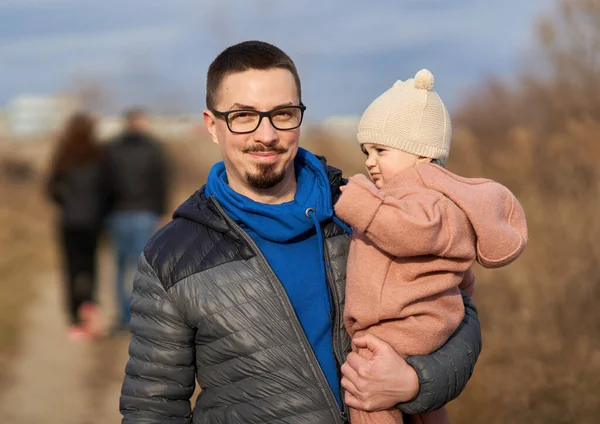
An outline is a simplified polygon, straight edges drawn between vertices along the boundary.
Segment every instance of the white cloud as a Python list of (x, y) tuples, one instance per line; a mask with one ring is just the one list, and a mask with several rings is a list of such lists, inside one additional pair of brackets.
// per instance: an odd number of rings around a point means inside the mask
[(63, 34), (51, 36), (43, 36), (27, 38), (18, 38), (11, 40), (4, 40), (0, 46), (0, 55), (5, 59), (19, 57), (34, 57), (40, 55), (48, 55), (73, 52), (84, 50), (88, 52), (114, 49), (121, 51), (125, 49), (143, 47), (153, 47), (173, 43), (184, 35), (184, 30), (177, 27), (147, 27), (140, 28), (89, 33), (81, 33)]
[[(508, 0), (503, 3), (464, 1), (453, 3), (452, 7), (431, 7), (449, 0), (405, 0), (400, 2), (368, 3), (363, 6), (357, 4), (326, 11), (315, 25), (302, 32), (302, 36), (292, 35), (297, 51), (302, 54), (331, 55), (374, 53), (407, 47), (426, 47), (432, 43), (454, 43), (462, 48), (472, 49), (474, 53), (493, 50), (499, 55), (509, 54), (521, 45), (529, 41), (530, 35), (530, 23), (533, 16), (547, 4), (549, 0), (534, 0), (530, 4), (521, 6), (519, 14), (514, 12), (522, 0)], [(423, 2), (430, 4), (430, 7), (423, 7)]]
[(0, 9), (29, 9), (39, 7), (70, 4), (80, 4), (80, 1), (76, 0), (3, 0), (0, 4)]

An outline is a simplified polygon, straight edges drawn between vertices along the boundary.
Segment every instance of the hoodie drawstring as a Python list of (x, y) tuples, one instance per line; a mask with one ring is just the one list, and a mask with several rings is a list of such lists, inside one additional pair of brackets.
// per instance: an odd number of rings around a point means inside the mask
[[(316, 230), (318, 245), (319, 253), (321, 259), (325, 262), (324, 250), (322, 233), (320, 224), (316, 216), (316, 211), (312, 208), (308, 208), (305, 213), (308, 218), (312, 220)], [(325, 267), (322, 267), (322, 273), (323, 281), (327, 282), (326, 278), (326, 274)]]
[(352, 229), (348, 226), (345, 223), (335, 216), (333, 216), (333, 221), (346, 232), (350, 235), (352, 235)]
[[(320, 224), (316, 216), (316, 212), (314, 208), (308, 208), (305, 212), (306, 216), (312, 220), (316, 231), (320, 258), (322, 258), (325, 265), (331, 269), (330, 265), (325, 259), (323, 243), (323, 238)], [(344, 223), (337, 217), (333, 216), (333, 221), (339, 226), (346, 232), (350, 235), (352, 235), (352, 230)], [(322, 272), (323, 281), (327, 282), (326, 277), (326, 271), (324, 266)]]
[(320, 224), (316, 216), (316, 211), (312, 208), (308, 208), (305, 213), (308, 218), (312, 220), (315, 227), (317, 237), (319, 256), (323, 261), (324, 265), (321, 269), (322, 277), (322, 281), (326, 284), (327, 288), (328, 295), (330, 303), (330, 307), (328, 313), (330, 320), (333, 320), (332, 313), (333, 301), (331, 291), (327, 282), (327, 278), (325, 266), (330, 266), (325, 259), (324, 245), (322, 233)]

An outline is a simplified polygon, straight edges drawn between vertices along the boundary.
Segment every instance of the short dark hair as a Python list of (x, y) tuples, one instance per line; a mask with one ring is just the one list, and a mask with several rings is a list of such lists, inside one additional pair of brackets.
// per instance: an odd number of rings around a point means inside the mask
[(231, 73), (237, 73), (252, 70), (286, 69), (292, 73), (296, 84), (299, 98), (301, 102), (301, 85), (299, 76), (295, 65), (293, 61), (287, 54), (277, 47), (271, 44), (260, 41), (246, 41), (231, 46), (227, 48), (216, 57), (209, 67), (207, 75), (206, 92), (206, 105), (208, 109), (214, 109), (218, 90), (224, 78)]

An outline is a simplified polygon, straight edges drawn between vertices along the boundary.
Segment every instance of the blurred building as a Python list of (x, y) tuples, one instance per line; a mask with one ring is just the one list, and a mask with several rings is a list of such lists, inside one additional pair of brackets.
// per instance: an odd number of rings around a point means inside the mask
[[(202, 115), (196, 115), (192, 114), (188, 115), (180, 114), (182, 115), (151, 115), (150, 119), (151, 125), (151, 132), (164, 141), (176, 141), (186, 137), (201, 134), (207, 131), (203, 131), (204, 127)], [(108, 140), (117, 135), (123, 130), (124, 121), (121, 115), (109, 115), (99, 117), (97, 133), (101, 140)]]
[(115, 136), (122, 131), (123, 125), (123, 119), (119, 116), (111, 116), (102, 116), (98, 119), (97, 132), (98, 137), (102, 140), (107, 140)]
[[(71, 96), (63, 94), (55, 95), (20, 95), (12, 99), (4, 109), (0, 109), (0, 139), (32, 140), (55, 135), (61, 129), (68, 117), (80, 109), (81, 103), (76, 96)], [(151, 132), (164, 141), (176, 141), (190, 137), (203, 137), (208, 136), (203, 120), (202, 114), (187, 113), (189, 114), (150, 114)], [(120, 133), (123, 129), (124, 121), (122, 115), (97, 115), (97, 135), (102, 140), (109, 140)]]
[(76, 110), (77, 106), (76, 101), (72, 98), (65, 96), (20, 95), (11, 100), (5, 109), (7, 131), (11, 137), (20, 138), (27, 138), (34, 137), (51, 133), (57, 130), (68, 116)]
[(195, 115), (156, 115), (152, 117), (152, 129), (155, 134), (160, 137), (167, 140), (175, 140), (179, 138), (189, 136), (196, 133), (200, 128), (204, 128), (203, 119), (202, 115)]
[(355, 139), (361, 117), (357, 115), (350, 115), (346, 116), (333, 116), (326, 119), (320, 124), (319, 129), (334, 137), (342, 139)]

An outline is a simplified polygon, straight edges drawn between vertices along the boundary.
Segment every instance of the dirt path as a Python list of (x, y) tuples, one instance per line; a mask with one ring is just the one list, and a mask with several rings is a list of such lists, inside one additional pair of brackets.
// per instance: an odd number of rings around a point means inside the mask
[[(128, 337), (95, 341), (90, 343), (70, 342), (67, 338), (67, 326), (62, 306), (62, 292), (58, 273), (51, 272), (36, 281), (38, 293), (35, 304), (31, 305), (28, 317), (23, 324), (25, 331), (19, 357), (10, 363), (9, 376), (10, 386), (4, 390), (0, 399), (0, 424), (105, 424), (120, 423), (118, 400), (127, 354)], [(101, 260), (101, 271), (100, 302), (106, 321), (113, 315), (111, 286), (109, 282), (112, 269), (110, 257), (103, 253)]]

